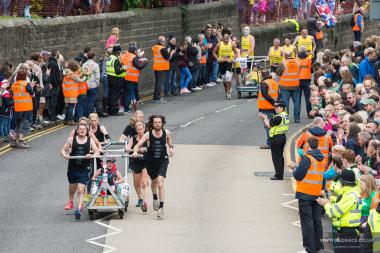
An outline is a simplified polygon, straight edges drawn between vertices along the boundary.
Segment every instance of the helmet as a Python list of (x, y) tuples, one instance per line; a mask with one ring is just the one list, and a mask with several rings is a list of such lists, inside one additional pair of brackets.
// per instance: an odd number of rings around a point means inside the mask
[(116, 158), (114, 157), (108, 157), (106, 161), (106, 162), (110, 162), (108, 161), (112, 162), (116, 162)]
[(115, 44), (113, 47), (113, 51), (114, 53), (118, 53), (122, 51), (120, 44)]
[(283, 101), (277, 100), (279, 101), (276, 101), (274, 106), (276, 107), (277, 106), (284, 108), (286, 107), (285, 103)]
[(345, 169), (341, 172), (340, 179), (340, 180), (343, 185), (354, 186), (356, 185), (356, 177), (354, 171), (350, 169)]

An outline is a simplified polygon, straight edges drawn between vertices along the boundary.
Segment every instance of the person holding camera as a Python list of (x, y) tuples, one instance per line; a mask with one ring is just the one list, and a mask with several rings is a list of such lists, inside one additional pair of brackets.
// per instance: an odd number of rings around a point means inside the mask
[(310, 137), (306, 140), (311, 150), (309, 151), (302, 157), (300, 162), (293, 172), (293, 176), (297, 181), (297, 185), (295, 198), (298, 199), (299, 207), (299, 211), (303, 241), (303, 246), (307, 252), (317, 252), (323, 248), (323, 243), (321, 240), (323, 237), (323, 230), (321, 218), (322, 213), (322, 209), (316, 201), (321, 194), (323, 187), (323, 175), (326, 166), (324, 156), (318, 148), (318, 139), (314, 137)]

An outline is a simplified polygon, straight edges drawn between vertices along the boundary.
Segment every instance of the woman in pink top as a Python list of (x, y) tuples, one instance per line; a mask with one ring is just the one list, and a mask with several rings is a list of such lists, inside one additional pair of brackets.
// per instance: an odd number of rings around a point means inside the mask
[(109, 38), (108, 38), (106, 43), (106, 47), (105, 47), (106, 49), (111, 48), (117, 43), (119, 38), (119, 34), (120, 30), (116, 27), (114, 27), (111, 32), (111, 34)]

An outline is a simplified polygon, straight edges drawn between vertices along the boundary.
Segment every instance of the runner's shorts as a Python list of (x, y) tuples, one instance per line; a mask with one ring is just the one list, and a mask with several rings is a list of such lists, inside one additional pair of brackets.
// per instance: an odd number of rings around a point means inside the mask
[(89, 176), (90, 170), (68, 170), (67, 172), (68, 182), (71, 184), (75, 184), (79, 183), (85, 185), (87, 185), (91, 176)]
[(223, 62), (221, 63), (220, 64), (220, 73), (222, 76), (223, 81), (227, 82), (232, 80), (232, 63), (227, 62)]
[(149, 177), (153, 180), (157, 178), (159, 176), (166, 178), (167, 168), (168, 168), (169, 160), (162, 160), (164, 161), (147, 163), (147, 170)]
[(143, 162), (131, 162), (130, 165), (131, 170), (136, 174), (138, 174), (142, 173), (142, 171), (145, 167), (146, 169), (146, 164)]

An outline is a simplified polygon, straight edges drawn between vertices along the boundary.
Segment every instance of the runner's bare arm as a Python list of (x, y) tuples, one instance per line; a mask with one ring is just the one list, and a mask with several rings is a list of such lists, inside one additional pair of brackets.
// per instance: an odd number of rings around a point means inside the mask
[(133, 147), (133, 138), (131, 138), (131, 141), (127, 142), (127, 144), (125, 146), (125, 151), (128, 152), (133, 152), (132, 145)]
[(91, 138), (90, 141), (91, 148), (95, 156), (100, 155), (100, 153), (97, 143), (96, 145), (96, 140), (95, 142), (96, 138), (95, 140)]
[[(239, 57), (239, 52), (238, 52), (236, 44), (232, 44), (232, 49), (234, 53), (236, 59), (236, 57)], [(229, 60), (232, 62), (233, 60), (234, 59)]]
[(248, 53), (248, 57), (253, 51), (254, 53), (255, 44), (255, 40), (254, 36), (251, 36), (250, 41), (251, 41), (250, 45), (251, 45), (250, 49)]
[(106, 128), (104, 127), (106, 126), (101, 125), (100, 128), (100, 130), (103, 134), (105, 136), (109, 134)]
[(310, 37), (312, 38), (312, 48), (313, 56), (315, 54), (316, 46), (316, 45), (314, 37)]
[(138, 143), (135, 146), (133, 150), (135, 156), (136, 154), (137, 156), (139, 148), (142, 147), (142, 146), (145, 142), (149, 140), (149, 132), (148, 132), (146, 133), (145, 133)]
[(68, 139), (62, 148), (61, 151), (62, 156), (66, 159), (69, 157), (69, 153), (71, 149), (72, 145), (73, 137), (69, 137)]
[(99, 150), (101, 147), (101, 145), (97, 138), (94, 134), (95, 133), (89, 132), (89, 136), (91, 139), (92, 140), (93, 140), (98, 148)]
[(165, 130), (166, 132), (167, 139), (166, 142), (167, 140), (167, 144), (169, 147), (169, 155), (171, 158), (174, 154), (174, 146), (172, 141), (171, 132), (169, 130)]
[(218, 59), (217, 53), (218, 53), (220, 45), (220, 41), (215, 47), (212, 53), (215, 58)]

